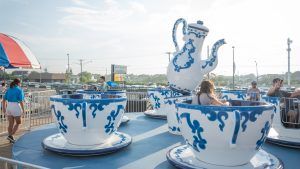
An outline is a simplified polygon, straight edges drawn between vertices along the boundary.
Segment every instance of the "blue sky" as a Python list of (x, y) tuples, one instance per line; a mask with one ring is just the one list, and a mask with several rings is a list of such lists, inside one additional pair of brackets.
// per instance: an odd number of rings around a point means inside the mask
[(221, 1), (213, 0), (154, 0), (150, 1), (142, 0), (130, 1), (122, 0), (53, 0), (49, 1), (33, 0), (0, 0), (0, 32), (15, 36), (23, 40), (37, 57), (43, 68), (47, 68), (51, 72), (65, 72), (67, 63), (67, 53), (69, 53), (71, 66), (75, 73), (80, 72), (79, 59), (84, 59), (86, 63), (82, 69), (95, 73), (105, 74), (106, 70), (110, 73), (110, 64), (128, 65), (128, 73), (141, 74), (165, 74), (168, 63), (168, 57), (165, 52), (174, 50), (171, 35), (173, 25), (177, 18), (185, 18), (189, 24), (202, 19), (210, 31), (204, 43), (203, 48), (202, 58), (207, 57), (206, 50), (207, 45), (211, 46), (217, 40), (224, 38), (228, 42), (219, 51), (219, 64), (213, 73), (232, 75), (232, 46), (235, 46), (235, 53), (237, 69), (236, 73), (241, 74), (255, 73), (255, 61), (257, 61), (259, 74), (274, 73), (282, 73), (287, 71), (287, 38), (289, 37), (293, 40), (291, 58), (292, 65), (291, 71), (300, 71), (300, 25), (297, 18), (300, 14), (298, 9), (299, 3), (295, 0), (282, 1), (278, 0), (225, 0)]

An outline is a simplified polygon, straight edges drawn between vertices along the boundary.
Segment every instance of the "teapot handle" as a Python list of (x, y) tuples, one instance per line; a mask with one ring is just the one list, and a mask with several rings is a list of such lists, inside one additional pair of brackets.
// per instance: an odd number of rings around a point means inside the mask
[(183, 35), (186, 35), (187, 28), (187, 24), (185, 19), (181, 18), (179, 18), (175, 23), (173, 27), (172, 34), (173, 42), (177, 53), (179, 50), (179, 49), (176, 37), (177, 28), (180, 23), (183, 23), (183, 27), (182, 29)]

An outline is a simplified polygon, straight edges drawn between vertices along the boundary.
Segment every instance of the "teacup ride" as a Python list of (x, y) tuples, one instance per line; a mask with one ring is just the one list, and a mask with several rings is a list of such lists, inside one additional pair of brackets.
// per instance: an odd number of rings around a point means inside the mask
[(298, 99), (292, 98), (282, 98), (265, 96), (261, 98), (263, 101), (268, 102), (274, 104), (275, 108), (275, 114), (272, 126), (269, 133), (267, 137), (267, 142), (283, 146), (295, 148), (300, 148), (300, 109), (299, 111), (300, 106), (300, 102)]
[(167, 158), (171, 164), (179, 168), (191, 168), (224, 169), (228, 168), (247, 169), (260, 168), (279, 169), (283, 168), (282, 162), (275, 156), (261, 149), (261, 147), (265, 140), (270, 128), (274, 114), (274, 105), (263, 102), (256, 102), (236, 100), (229, 100), (232, 106), (209, 106), (190, 104), (191, 100), (180, 103), (176, 103), (181, 124), (181, 133), (187, 145), (182, 145), (172, 148), (167, 154)]
[(127, 134), (117, 131), (118, 127), (121, 122), (121, 119), (124, 113), (127, 100), (128, 99), (114, 94), (101, 94), (101, 97), (96, 99), (84, 98), (84, 94), (73, 94), (71, 95), (58, 95), (50, 97), (50, 102), (52, 115), (59, 132), (59, 133), (49, 136), (43, 140), (42, 145), (44, 149), (61, 154), (76, 156), (84, 156), (99, 155), (114, 152), (128, 146), (132, 141), (131, 137)]
[(164, 102), (168, 104), (164, 105), (166, 106), (167, 118), (168, 126), (168, 130), (171, 134), (180, 135), (181, 135), (181, 131), (180, 127), (179, 118), (177, 110), (176, 103), (188, 100), (189, 100), (193, 97), (190, 95), (188, 96), (182, 96), (168, 97), (164, 99)]
[[(256, 94), (258, 93), (252, 92), (247, 92), (247, 90), (221, 90), (220, 93), (220, 99), (227, 100), (251, 100), (251, 98), (256, 98)], [(261, 91), (259, 95), (261, 96), (258, 98), (261, 98), (266, 95), (266, 92), (265, 91)], [(252, 101), (254, 101), (253, 99)]]
[(222, 90), (220, 91), (221, 95), (221, 99), (228, 100), (247, 100), (247, 91), (245, 90)]
[(152, 110), (148, 110), (144, 112), (145, 115), (152, 118), (163, 119), (167, 119), (167, 114), (169, 110), (169, 103), (167, 98), (173, 97), (177, 97), (182, 96), (182, 94), (175, 91), (173, 91), (167, 88), (153, 88), (155, 89), (150, 89), (146, 92), (148, 92), (149, 99), (151, 103), (153, 108)]
[[(118, 95), (125, 98), (127, 97), (126, 94), (126, 92), (122, 90), (109, 90), (105, 92), (98, 91), (92, 90), (76, 90), (76, 94), (77, 93), (83, 94), (83, 98), (88, 99), (94, 99), (101, 98), (101, 95), (104, 94)], [(130, 118), (127, 116), (123, 115), (122, 120), (120, 124), (122, 124), (126, 123), (130, 121)]]

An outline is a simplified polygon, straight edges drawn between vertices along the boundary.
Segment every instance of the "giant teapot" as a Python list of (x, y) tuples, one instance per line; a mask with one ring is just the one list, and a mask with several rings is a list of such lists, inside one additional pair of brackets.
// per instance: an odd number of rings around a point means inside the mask
[[(184, 18), (179, 18), (175, 23), (173, 28), (172, 35), (173, 40), (176, 50), (173, 55), (174, 55), (169, 64), (167, 70), (167, 76), (170, 89), (183, 93), (188, 93), (196, 88), (200, 84), (202, 80), (204, 75), (210, 72), (216, 68), (218, 61), (217, 50), (218, 52), (219, 47), (225, 44), (224, 38), (218, 41), (212, 47), (210, 56), (205, 60), (201, 60), (201, 54), (203, 42), (209, 31), (207, 27), (203, 26), (203, 21), (197, 21), (197, 23), (192, 23), (187, 25), (187, 23)], [(177, 42), (176, 35), (177, 28), (180, 23), (183, 23), (182, 31), (184, 36), (184, 46), (180, 50)]]

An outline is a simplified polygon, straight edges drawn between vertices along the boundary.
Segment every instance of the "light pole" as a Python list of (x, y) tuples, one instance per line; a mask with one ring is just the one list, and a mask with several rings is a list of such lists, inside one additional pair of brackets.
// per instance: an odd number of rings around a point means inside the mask
[(256, 80), (258, 84), (258, 73), (257, 61), (254, 61), (256, 65), (256, 78), (257, 80)]
[(235, 65), (234, 52), (234, 48), (236, 47), (232, 46), (233, 52), (233, 90), (235, 87)]
[(288, 85), (290, 88), (290, 73), (291, 75), (290, 70), (290, 52), (291, 50), (290, 45), (292, 42), (293, 41), (289, 38), (287, 39), (288, 49), (287, 47), (288, 55)]
[(69, 53), (67, 53), (68, 64), (67, 73), (67, 82), (69, 85), (70, 81), (70, 68), (69, 57)]
[(170, 63), (170, 55), (173, 53), (171, 52), (167, 52), (164, 54), (168, 54), (168, 57)]

